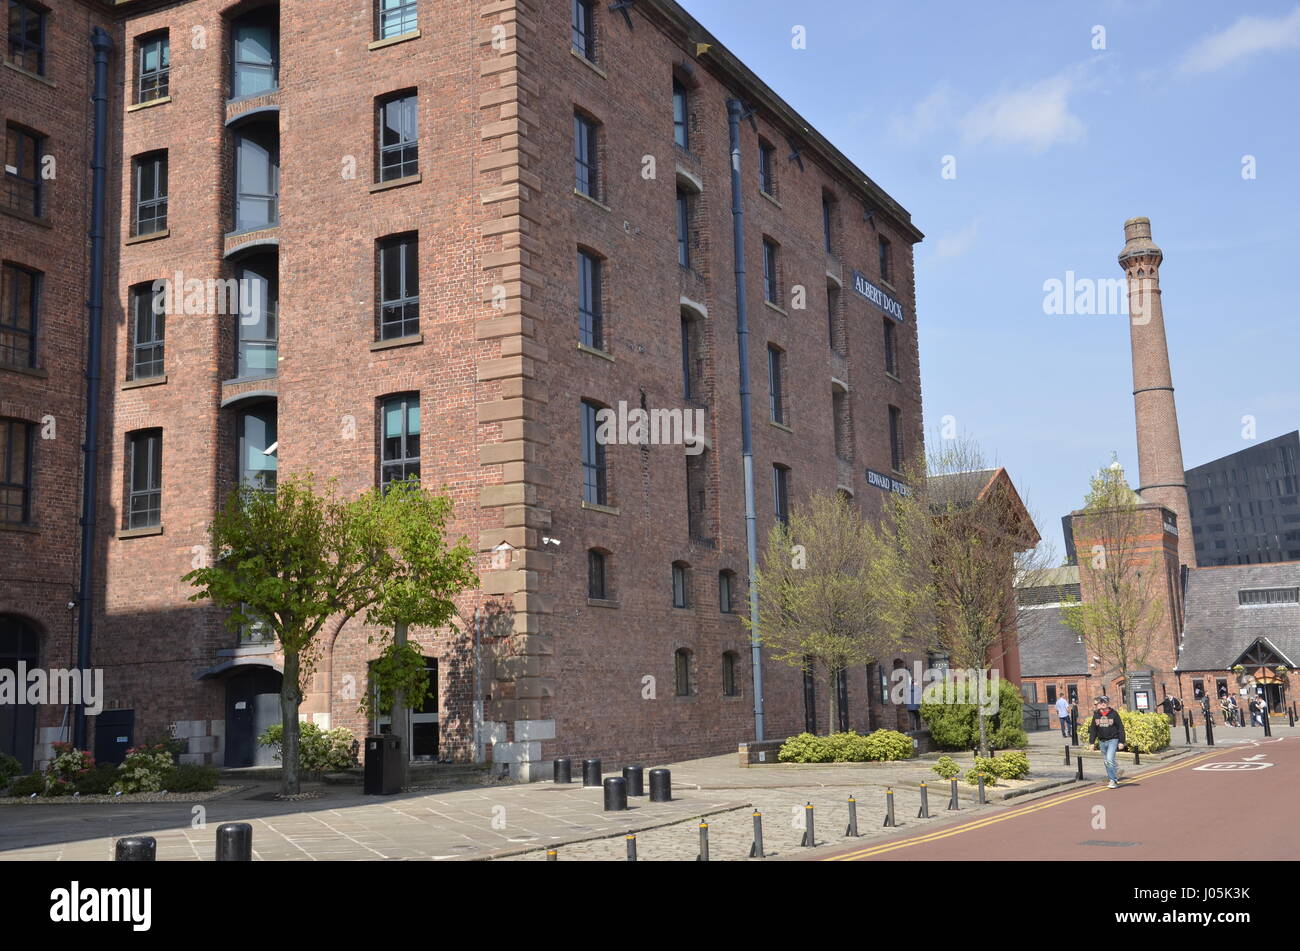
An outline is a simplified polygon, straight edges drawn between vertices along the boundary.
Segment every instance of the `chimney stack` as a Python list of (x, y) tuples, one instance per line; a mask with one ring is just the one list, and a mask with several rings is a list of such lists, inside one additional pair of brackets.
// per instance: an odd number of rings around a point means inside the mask
[(1159, 503), (1172, 510), (1177, 517), (1179, 561), (1194, 568), (1196, 562), (1185, 475), (1159, 286), (1159, 266), (1164, 258), (1160, 248), (1152, 241), (1150, 219), (1138, 216), (1124, 223), (1126, 243), (1118, 259), (1127, 279), (1139, 474), (1138, 492), (1144, 501)]

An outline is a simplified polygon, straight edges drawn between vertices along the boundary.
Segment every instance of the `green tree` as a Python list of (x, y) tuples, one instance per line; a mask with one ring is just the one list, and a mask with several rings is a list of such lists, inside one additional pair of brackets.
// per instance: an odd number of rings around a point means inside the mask
[[(789, 525), (774, 523), (757, 574), (760, 640), (776, 661), (803, 668), (812, 665), (825, 671), (832, 686), (847, 667), (873, 662), (899, 642), (902, 627), (887, 616), (896, 606), (880, 596), (886, 575), (900, 568), (898, 552), (876, 525), (865, 520), (858, 508), (837, 495), (816, 494), (792, 506)], [(834, 731), (839, 715), (839, 691), (830, 689), (830, 726)]]
[(190, 601), (208, 599), (229, 609), (227, 624), (232, 629), (259, 620), (273, 632), (284, 658), (281, 696), (282, 740), (282, 795), (296, 794), (300, 790), (299, 717), (303, 680), (311, 671), (314, 639), (332, 616), (341, 624), (360, 614), (373, 625), (392, 626), (400, 623), (432, 627), (444, 625), (456, 611), (452, 598), (477, 582), (472, 569), (473, 553), (464, 537), (449, 547), (445, 528), (453, 509), (448, 497), (424, 491), (414, 479), (347, 500), (340, 499), (332, 483), (319, 492), (310, 473), (281, 481), (274, 491), (239, 487), (209, 527), (212, 562), (183, 576), (197, 589)]

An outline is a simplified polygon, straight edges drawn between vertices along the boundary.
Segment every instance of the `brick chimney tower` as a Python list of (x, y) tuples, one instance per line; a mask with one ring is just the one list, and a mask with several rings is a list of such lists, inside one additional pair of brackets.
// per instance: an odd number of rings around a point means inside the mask
[(1179, 561), (1194, 568), (1196, 562), (1184, 467), (1159, 286), (1159, 267), (1163, 258), (1161, 249), (1152, 241), (1150, 219), (1136, 216), (1124, 223), (1126, 243), (1118, 259), (1127, 277), (1139, 474), (1138, 492), (1145, 501), (1158, 503), (1172, 510), (1177, 516)]

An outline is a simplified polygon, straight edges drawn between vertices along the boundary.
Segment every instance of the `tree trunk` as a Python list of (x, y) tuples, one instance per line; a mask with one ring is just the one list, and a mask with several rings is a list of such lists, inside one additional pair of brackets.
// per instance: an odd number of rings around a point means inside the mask
[(297, 795), (300, 791), (300, 734), (298, 713), (302, 697), (300, 686), (300, 654), (285, 652), (281, 694), (282, 739), (281, 752), (282, 776), (281, 796)]
[(838, 687), (839, 673), (837, 669), (829, 669), (830, 718), (827, 733), (832, 734), (839, 731), (839, 691)]
[(989, 757), (990, 753), (988, 746), (986, 718), (982, 712), (977, 712), (979, 727), (979, 756)]
[[(404, 689), (398, 688), (394, 690), (393, 705), (391, 715), (392, 733), (400, 739), (400, 763), (401, 787), (408, 785), (408, 766), (411, 754), (409, 730), (409, 720)], [(394, 645), (400, 648), (406, 645), (408, 632), (406, 622), (394, 624)]]

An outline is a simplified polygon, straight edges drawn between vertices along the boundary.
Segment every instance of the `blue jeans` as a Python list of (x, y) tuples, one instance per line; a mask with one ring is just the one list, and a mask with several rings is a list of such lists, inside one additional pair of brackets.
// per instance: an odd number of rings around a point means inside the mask
[(1116, 738), (1107, 740), (1100, 740), (1099, 744), (1109, 782), (1117, 782), (1117, 766), (1116, 757), (1119, 740)]
[(1062, 732), (1062, 736), (1069, 736), (1070, 732), (1070, 719), (1068, 715), (1064, 715), (1059, 717)]

